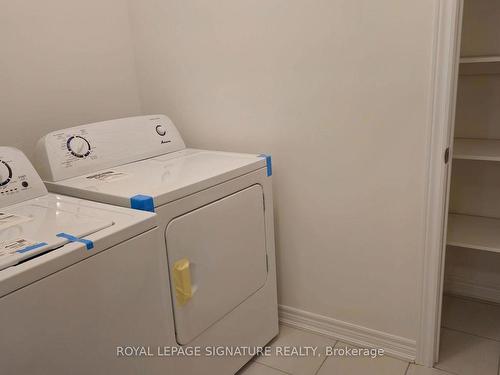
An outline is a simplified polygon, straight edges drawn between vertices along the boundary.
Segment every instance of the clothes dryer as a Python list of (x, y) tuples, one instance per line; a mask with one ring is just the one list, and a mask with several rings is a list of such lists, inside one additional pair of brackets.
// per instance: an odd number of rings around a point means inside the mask
[(252, 353), (231, 355), (234, 348), (253, 348), (264, 345), (278, 334), (278, 323), (272, 189), (272, 169), (270, 156), (211, 151), (186, 148), (183, 140), (173, 123), (165, 115), (151, 115), (95, 123), (52, 132), (39, 141), (36, 154), (37, 168), (50, 191), (118, 206), (156, 212), (164, 239), (162, 250), (169, 260), (165, 271), (169, 274), (177, 346), (182, 347), (201, 347), (202, 356), (182, 361), (184, 370), (191, 374), (233, 374), (251, 358)]

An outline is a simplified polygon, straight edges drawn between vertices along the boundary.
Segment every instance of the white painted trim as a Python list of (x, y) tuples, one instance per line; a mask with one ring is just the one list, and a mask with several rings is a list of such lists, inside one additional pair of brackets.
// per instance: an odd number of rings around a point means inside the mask
[(429, 137), (429, 152), (427, 176), (428, 186), (425, 205), (425, 214), (424, 253), (422, 267), (421, 305), (417, 348), (416, 363), (427, 366), (432, 367), (437, 357), (437, 350), (439, 343), (439, 333), (442, 292), (444, 269), (445, 235), (446, 229), (450, 168), (444, 164), (443, 158), (446, 148), (450, 146), (450, 155), (452, 155), (452, 142), (456, 96), (456, 88), (458, 76), (460, 36), (463, 0), (437, 0), (436, 5), (436, 11), (434, 49), (432, 60), (431, 101), (431, 127)]
[(382, 348), (389, 355), (409, 361), (414, 361), (416, 353), (416, 342), (413, 340), (397, 336), (384, 332), (371, 329), (351, 323), (339, 320), (294, 308), (288, 306), (280, 305), (279, 310), (280, 322), (285, 325), (300, 329), (358, 346), (373, 348)]
[(495, 287), (491, 286), (481, 285), (460, 277), (454, 276), (446, 276), (445, 280), (444, 289), (445, 293), (476, 299), (489, 301), (491, 302), (500, 303), (500, 288)]

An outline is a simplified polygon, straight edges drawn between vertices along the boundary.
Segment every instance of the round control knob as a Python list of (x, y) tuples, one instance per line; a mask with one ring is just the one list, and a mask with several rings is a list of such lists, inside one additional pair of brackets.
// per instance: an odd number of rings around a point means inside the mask
[(156, 128), (156, 132), (161, 136), (165, 136), (167, 131), (165, 127), (162, 125), (157, 125)]
[(84, 138), (80, 136), (71, 136), (67, 141), (67, 147), (71, 154), (76, 157), (83, 158), (89, 155), (90, 153), (91, 147), (89, 142)]
[(12, 178), (12, 170), (9, 165), (5, 162), (4, 161), (0, 161), (0, 186), (4, 186), (8, 184)]

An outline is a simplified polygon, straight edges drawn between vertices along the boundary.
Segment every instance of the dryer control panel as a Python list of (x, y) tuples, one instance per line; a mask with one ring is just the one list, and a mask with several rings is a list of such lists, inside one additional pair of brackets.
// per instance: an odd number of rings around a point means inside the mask
[(26, 200), (35, 198), (46, 195), (47, 191), (42, 181), (30, 162), (24, 154), (17, 149), (8, 147), (0, 147), (0, 208), (25, 201)]
[(150, 115), (146, 116), (133, 117), (94, 123), (56, 131), (48, 134), (38, 141), (36, 152), (35, 164), (43, 180), (53, 182), (120, 165), (185, 149), (185, 144), (176, 128), (170, 119), (164, 115)]

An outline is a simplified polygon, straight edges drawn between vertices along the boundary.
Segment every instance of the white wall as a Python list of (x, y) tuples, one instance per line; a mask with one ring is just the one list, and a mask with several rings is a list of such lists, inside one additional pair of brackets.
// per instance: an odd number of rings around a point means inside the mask
[(423, 215), (430, 106), (429, 102), (435, 1), (365, 0), (299, 0), (221, 1), (130, 0), (143, 111), (167, 113), (178, 126), (190, 146), (273, 154), (278, 251), (280, 304), (388, 333), (414, 341), (417, 336), (423, 245)]
[(50, 0), (38, 1), (16, 0), (0, 0), (0, 124), (1, 130), (0, 145), (18, 146), (30, 156), (36, 140), (45, 133), (56, 129), (94, 121), (140, 114), (140, 104), (137, 88), (127, 2), (123, 0)]

